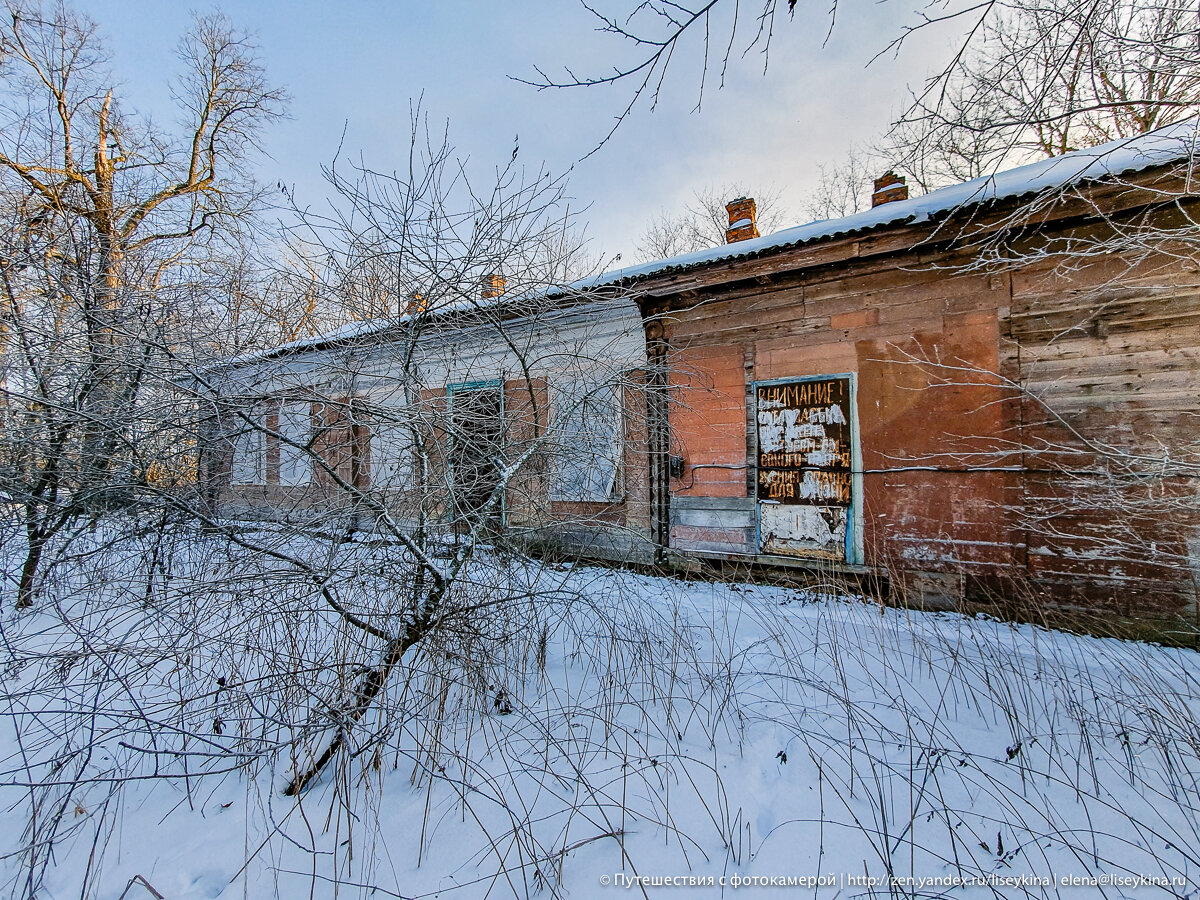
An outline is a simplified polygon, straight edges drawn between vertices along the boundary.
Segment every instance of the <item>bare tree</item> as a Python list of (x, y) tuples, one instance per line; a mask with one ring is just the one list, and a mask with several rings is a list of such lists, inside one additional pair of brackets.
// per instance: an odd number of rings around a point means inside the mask
[[(96, 832), (97, 861), (117, 820), (121, 791), (134, 779), (196, 779), (236, 769), (271, 785), (264, 800), (297, 823), (307, 815), (314, 791), (334, 802), (332, 863), (313, 847), (323, 878), (363, 885), (377, 878), (371, 855), (343, 849), (344, 838), (382, 840), (372, 785), (345, 781), (352, 770), (371, 780), (406, 761), (424, 790), (451, 792), (488, 838), (500, 826), (514, 850), (498, 849), (496, 875), (523, 896), (542, 884), (555, 893), (563, 858), (579, 840), (571, 805), (553, 812), (554, 828), (521, 815), (528, 784), (562, 762), (587, 794), (579, 803), (598, 830), (586, 840), (619, 840), (609, 784), (587, 773), (573, 749), (547, 736), (546, 756), (514, 754), (510, 795), (473, 786), (491, 775), (459, 750), (460, 742), (519, 721), (514, 743), (546, 726), (532, 694), (564, 633), (589, 666), (611, 666), (613, 688), (676, 638), (619, 595), (587, 596), (561, 561), (588, 539), (621, 555), (647, 530), (628, 518), (647, 511), (645, 491), (626, 471), (644, 443), (645, 341), (635, 306), (618, 292), (592, 292), (583, 280), (563, 182), (510, 161), (490, 177), (474, 178), (441, 135), (430, 135), (417, 117), (409, 165), (391, 173), (336, 164), (327, 171), (335, 194), (329, 215), (302, 214), (291, 238), (313, 275), (296, 289), (378, 317), (353, 319), (332, 332), (208, 365), (193, 365), (175, 383), (188, 397), (172, 409), (199, 478), (198, 491), (163, 491), (169, 509), (182, 515), (136, 528), (102, 516), (46, 590), (42, 606), (64, 631), (64, 652), (88, 660), (55, 682), (64, 658), (23, 643), (18, 654), (38, 674), (25, 711), (11, 716), (29, 752), (16, 779), (29, 786), (20, 895), (35, 897), (52, 852), (85, 821)], [(613, 723), (610, 739), (638, 738), (639, 727)], [(165, 690), (151, 658), (176, 666)], [(54, 711), (39, 707), (41, 691), (64, 700)], [(85, 705), (71, 701), (82, 678), (90, 684)], [(132, 627), (147, 640), (120, 643)]]
[(185, 131), (168, 135), (124, 110), (113, 89), (105, 52), (94, 23), (64, 7), (9, 2), (0, 34), (1, 108), (5, 120), (0, 143), (0, 202), (4, 203), (3, 300), (3, 403), (7, 422), (2, 492), (19, 509), (29, 548), (17, 593), (17, 606), (31, 605), (46, 542), (86, 511), (120, 503), (128, 488), (161, 476), (143, 454), (145, 429), (137, 420), (150, 393), (170, 379), (170, 358), (194, 346), (180, 324), (204, 319), (198, 285), (211, 279), (202, 269), (204, 258), (219, 255), (218, 237), (238, 230), (261, 197), (246, 167), (264, 124), (281, 114), (286, 95), (268, 83), (253, 42), (219, 15), (200, 18), (178, 48), (184, 71), (174, 90)]
[[(212, 340), (206, 356), (215, 359), (268, 348), (317, 335), (345, 323), (348, 316), (322, 284), (319, 264), (305, 255), (304, 249), (284, 235), (272, 235), (268, 240), (240, 241), (207, 266), (208, 289), (214, 296), (212, 314), (216, 320), (208, 335)], [(264, 226), (261, 232), (270, 233)]]
[(1200, 96), (1200, 15), (1193, 4), (1178, 0), (1007, 0), (987, 4), (969, 41), (950, 64), (931, 80), (884, 140), (885, 152), (927, 189), (983, 175), (1014, 164), (1134, 136), (1195, 115)]
[[(784, 13), (782, 0), (765, 0), (745, 5), (714, 0), (681, 3), (670, 0), (653, 0), (619, 5), (624, 9), (611, 12), (583, 1), (583, 5), (596, 22), (597, 30), (612, 35), (631, 52), (602, 74), (580, 74), (567, 65), (560, 76), (551, 74), (541, 67), (535, 67), (536, 76), (521, 80), (539, 89), (593, 87), (604, 85), (630, 85), (628, 100), (597, 147), (604, 145), (641, 101), (656, 106), (674, 60), (698, 55), (701, 64), (695, 109), (700, 109), (714, 67), (717, 71), (718, 87), (723, 86), (728, 67), (752, 53), (759, 53), (765, 70), (776, 23)], [(795, 0), (786, 0), (787, 13), (794, 12)], [(837, 11), (834, 3), (830, 15)], [(739, 43), (741, 34), (747, 38)]]
[(887, 166), (881, 167), (876, 161), (876, 155), (852, 146), (840, 163), (819, 164), (818, 169), (819, 183), (809, 194), (804, 206), (805, 213), (815, 220), (840, 218), (870, 208), (872, 182)]
[[(980, 2), (926, 3), (878, 54), (900, 52), (915, 33), (938, 29), (951, 31), (949, 57), (924, 84), (879, 146), (880, 155), (915, 179), (925, 190), (987, 174), (1025, 161), (1144, 132), (1194, 115), (1200, 95), (1200, 21), (1193, 3), (1179, 0), (987, 0)], [(771, 43), (786, 7), (778, 0), (745, 4), (711, 0), (691, 4), (655, 2), (619, 4), (616, 10), (584, 4), (601, 31), (617, 38), (611, 70), (593, 76), (568, 66), (560, 77), (541, 69), (527, 82), (542, 89), (628, 85), (627, 102), (601, 145), (642, 100), (655, 106), (672, 68), (699, 59), (697, 108), (715, 72), (719, 88), (730, 68), (755, 55), (766, 70)], [(830, 30), (844, 4), (834, 2), (828, 9)], [(789, 0), (785, 13), (792, 15), (797, 5)]]
[(663, 212), (648, 225), (636, 244), (637, 255), (644, 260), (662, 259), (724, 244), (729, 221), (725, 204), (738, 197), (753, 197), (756, 202), (758, 228), (763, 233), (774, 231), (786, 221), (788, 214), (780, 200), (780, 191), (774, 187), (751, 189), (739, 183), (717, 186), (711, 185), (693, 190), (693, 199), (678, 213)]
[[(202, 478), (219, 483), (215, 527), (231, 515), (265, 518), (256, 536), (239, 538), (247, 551), (285, 563), (322, 598), (339, 626), (355, 636), (348, 648), (362, 677), (313, 722), (297, 746), (287, 793), (299, 795), (351, 743), (363, 718), (387, 712), (393, 677), (420, 648), (495, 638), (487, 629), (493, 619), (512, 627), (511, 613), (529, 598), (479, 587), (494, 567), (507, 567), (526, 539), (545, 536), (551, 502), (579, 511), (559, 514), (555, 532), (586, 526), (596, 507), (621, 503), (625, 430), (640, 418), (638, 368), (644, 368), (644, 341), (634, 305), (621, 297), (597, 297), (578, 286), (582, 245), (575, 233), (563, 182), (540, 170), (527, 175), (514, 159), (480, 189), (442, 134), (431, 133), (417, 111), (407, 170), (385, 173), (335, 162), (326, 173), (336, 199), (331, 216), (301, 211), (293, 239), (313, 266), (320, 291), (354, 314), (350, 325), (324, 338), (233, 362), (197, 375), (198, 397), (211, 414)], [(371, 576), (392, 584), (392, 602), (384, 606), (355, 606), (338, 586), (361, 582), (362, 550), (347, 546), (360, 531), (396, 549)], [(330, 544), (313, 559), (312, 542), (297, 542), (299, 523), (307, 534), (325, 535)]]

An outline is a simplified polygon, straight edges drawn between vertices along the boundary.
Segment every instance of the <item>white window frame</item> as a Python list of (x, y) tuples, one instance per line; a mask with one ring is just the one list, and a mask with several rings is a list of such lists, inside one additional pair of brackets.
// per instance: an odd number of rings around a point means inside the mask
[(404, 420), (407, 407), (377, 404), (375, 408), (379, 411), (373, 418), (370, 430), (370, 483), (373, 489), (389, 491), (407, 491), (413, 487), (415, 467), (414, 462), (414, 448), (409, 426)]
[(231, 485), (262, 486), (266, 484), (266, 446), (264, 430), (264, 416), (262, 408), (256, 408), (245, 414), (241, 422), (242, 428), (234, 435), (230, 471), (230, 481)]
[(314, 431), (311, 400), (284, 400), (280, 403), (277, 432), (279, 436), (279, 484), (285, 486), (301, 486), (309, 484), (312, 479), (312, 463), (310, 447)]
[(554, 449), (554, 463), (549, 492), (550, 500), (568, 502), (612, 502), (618, 493), (624, 449), (624, 425), (623, 406), (618, 382), (571, 374), (549, 379)]

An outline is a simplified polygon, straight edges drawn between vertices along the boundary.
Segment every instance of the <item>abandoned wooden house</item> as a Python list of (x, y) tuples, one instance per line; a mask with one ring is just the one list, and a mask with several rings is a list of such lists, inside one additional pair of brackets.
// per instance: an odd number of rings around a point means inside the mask
[(911, 597), (943, 602), (1002, 597), (1144, 615), (1195, 613), (1200, 559), (1200, 284), (1195, 251), (1198, 203), (1192, 125), (1180, 126), (1022, 167), (910, 199), (900, 179), (884, 177), (870, 210), (757, 238), (752, 201), (730, 203), (729, 245), (612, 274), (609, 281), (635, 293), (645, 325), (650, 367), (662, 389), (652, 401), (650, 434), (650, 484), (655, 544), (690, 557), (885, 573)]
[(417, 303), (396, 319), (355, 323), (332, 333), (233, 359), (210, 370), (203, 392), (209, 412), (201, 476), (213, 512), (225, 517), (353, 520), (355, 527), (371, 528), (371, 518), (385, 514), (402, 525), (462, 532), (485, 515), (490, 532), (500, 528), (521, 539), (551, 538), (579, 553), (615, 559), (650, 559), (645, 449), (644, 337), (635, 305), (627, 299), (602, 299), (569, 291), (549, 296), (505, 295), (502, 278), (493, 276), (478, 295), (431, 310)]
[(332, 508), (354, 488), (402, 500), (428, 484), (429, 467), (450, 474), (439, 516), (454, 522), (496, 491), (498, 473), (551, 430), (558, 435), (501, 489), (496, 525), (570, 544), (585, 554), (622, 559), (726, 562), (884, 574), (911, 599), (945, 602), (1002, 597), (1142, 615), (1196, 613), (1200, 571), (1200, 274), (1196, 273), (1193, 127), (1184, 125), (1052, 159), (909, 199), (902, 179), (881, 178), (871, 210), (758, 237), (752, 199), (732, 202), (726, 246), (612, 272), (553, 296), (402, 316), (230, 362), (213, 383), (224, 416), (205, 476), (220, 511), (242, 515)]

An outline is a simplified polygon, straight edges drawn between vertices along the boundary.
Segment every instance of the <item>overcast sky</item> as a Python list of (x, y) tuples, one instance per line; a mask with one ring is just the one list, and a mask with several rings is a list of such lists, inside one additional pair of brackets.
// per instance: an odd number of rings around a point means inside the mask
[[(699, 53), (680, 55), (657, 110), (639, 109), (598, 153), (580, 161), (601, 139), (628, 98), (628, 88), (536, 91), (509, 76), (533, 77), (535, 64), (552, 73), (568, 65), (581, 74), (605, 71), (625, 49), (615, 38), (594, 33), (594, 22), (575, 0), (419, 2), (372, 0), (228, 0), (221, 6), (237, 25), (255, 32), (271, 77), (292, 94), (291, 118), (270, 128), (262, 179), (295, 185), (299, 202), (317, 204), (325, 194), (319, 166), (330, 161), (339, 147), (380, 170), (399, 165), (407, 149), (410, 103), (419, 96), (433, 119), (448, 120), (456, 150), (477, 165), (505, 164), (519, 135), (520, 159), (535, 170), (543, 161), (555, 174), (574, 167), (570, 184), (597, 252), (631, 262), (634, 242), (651, 217), (683, 206), (694, 188), (732, 182), (778, 187), (792, 213), (787, 224), (805, 222), (801, 206), (822, 162), (837, 162), (852, 144), (872, 141), (902, 107), (908, 92), (938, 63), (951, 36), (938, 34), (867, 66), (910, 17), (913, 3), (844, 1), (828, 43), (827, 1), (799, 0), (795, 19), (778, 21), (765, 74), (757, 54), (734, 66), (722, 91), (711, 81), (701, 111), (693, 112), (699, 81)], [(81, 0), (76, 5), (99, 23), (111, 49), (127, 106), (170, 120), (169, 75), (177, 71), (174, 48), (190, 21), (188, 4), (161, 0)]]

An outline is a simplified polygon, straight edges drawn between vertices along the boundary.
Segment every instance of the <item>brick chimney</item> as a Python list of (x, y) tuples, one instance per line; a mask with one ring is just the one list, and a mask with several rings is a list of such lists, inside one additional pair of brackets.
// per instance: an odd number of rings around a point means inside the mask
[(494, 273), (484, 278), (481, 296), (483, 300), (502, 296), (505, 292), (506, 282), (506, 278), (496, 273)]
[(730, 201), (726, 206), (729, 218), (729, 226), (726, 231), (726, 243), (734, 243), (760, 236), (756, 224), (756, 205), (754, 199), (742, 197)]
[(886, 174), (874, 181), (874, 192), (872, 196), (872, 207), (876, 207), (885, 203), (908, 200), (908, 189), (904, 177), (898, 176), (892, 171), (888, 171)]
[(428, 300), (421, 292), (413, 292), (409, 297), (404, 311), (406, 315), (417, 315), (425, 311), (428, 307)]

